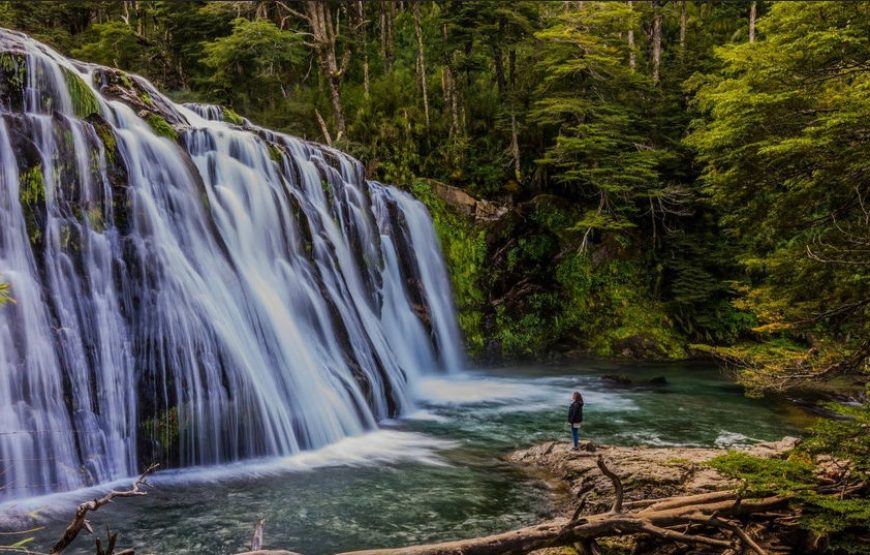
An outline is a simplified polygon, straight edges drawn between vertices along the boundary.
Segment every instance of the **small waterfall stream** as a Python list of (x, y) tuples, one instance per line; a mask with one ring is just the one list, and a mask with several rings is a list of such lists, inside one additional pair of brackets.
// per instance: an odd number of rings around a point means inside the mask
[(219, 106), (173, 104), (140, 77), (70, 60), (22, 34), (0, 29), (0, 278), (10, 283), (15, 303), (0, 308), (0, 500), (71, 489), (134, 474), (142, 464), (156, 460), (170, 466), (204, 465), (295, 453), (375, 428), (377, 421), (411, 407), (413, 381), (421, 374), (461, 369), (463, 356), (446, 272), (427, 210), (404, 191), (366, 180), (360, 163), (341, 152), (245, 123), (232, 125)]

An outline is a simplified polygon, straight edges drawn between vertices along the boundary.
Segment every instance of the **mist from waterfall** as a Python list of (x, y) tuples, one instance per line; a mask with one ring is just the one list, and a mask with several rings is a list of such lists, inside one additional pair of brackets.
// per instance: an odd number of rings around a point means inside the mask
[[(0, 500), (75, 488), (135, 474), (141, 465), (156, 459), (173, 466), (205, 465), (287, 454), (319, 447), (374, 428), (379, 420), (411, 409), (413, 383), (420, 374), (456, 371), (464, 361), (446, 272), (430, 218), (424, 206), (399, 189), (366, 180), (360, 163), (339, 151), (257, 127), (227, 123), (219, 106), (173, 104), (143, 79), (67, 59), (23, 34), (0, 30), (4, 72), (0, 88), (0, 277), (10, 284), (15, 303), (0, 308)], [(155, 112), (175, 124), (177, 138), (156, 132), (151, 116), (118, 99), (114, 79), (129, 80)]]

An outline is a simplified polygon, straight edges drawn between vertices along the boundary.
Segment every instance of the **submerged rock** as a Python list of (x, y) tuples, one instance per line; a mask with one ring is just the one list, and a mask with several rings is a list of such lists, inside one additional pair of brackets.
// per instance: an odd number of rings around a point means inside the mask
[(611, 385), (622, 387), (662, 387), (667, 386), (669, 382), (665, 376), (657, 376), (652, 378), (636, 381), (624, 375), (608, 374), (601, 376), (601, 379)]

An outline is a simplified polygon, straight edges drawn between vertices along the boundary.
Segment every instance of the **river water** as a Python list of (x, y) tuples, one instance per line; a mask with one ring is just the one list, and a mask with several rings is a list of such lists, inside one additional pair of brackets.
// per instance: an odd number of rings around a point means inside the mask
[[(545, 483), (498, 459), (511, 450), (550, 439), (570, 440), (563, 421), (571, 391), (581, 389), (586, 401), (584, 436), (596, 442), (629, 445), (732, 446), (798, 434), (809, 418), (802, 410), (777, 399), (751, 399), (708, 364), (631, 365), (594, 361), (569, 365), (489, 369), (449, 378), (423, 379), (418, 386), (418, 411), (405, 420), (384, 422), (380, 431), (344, 440), (323, 449), (286, 458), (161, 473), (151, 480), (154, 486), (147, 497), (121, 500), (93, 515), (94, 529), (104, 536), (106, 525), (120, 532), (120, 546), (135, 546), (138, 553), (173, 554), (229, 554), (245, 550), (256, 518), (266, 518), (265, 546), (299, 551), (311, 555), (361, 548), (396, 546), (491, 533), (529, 524), (546, 517), (551, 503)], [(32, 546), (47, 549), (68, 521), (74, 505), (94, 493), (79, 491), (8, 503), (0, 508), (0, 528), (8, 530), (38, 524), (43, 526)], [(616, 387), (601, 377), (607, 374), (624, 374), (638, 384), (658, 375), (666, 377), (667, 386)], [(81, 537), (69, 553), (93, 553), (92, 538)]]

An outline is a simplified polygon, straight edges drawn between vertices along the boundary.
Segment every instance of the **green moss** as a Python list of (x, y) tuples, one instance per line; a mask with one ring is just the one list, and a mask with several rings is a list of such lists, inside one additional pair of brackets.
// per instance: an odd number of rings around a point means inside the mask
[(284, 153), (282, 149), (277, 145), (270, 142), (268, 145), (269, 154), (271, 159), (278, 164), (283, 164), (284, 157)]
[(122, 86), (128, 89), (133, 89), (134, 84), (130, 77), (125, 73), (121, 72), (117, 72), (118, 79)]
[(19, 176), (19, 197), (22, 204), (34, 205), (45, 201), (45, 183), (41, 165), (36, 165), (23, 172)]
[(681, 359), (686, 357), (685, 340), (667, 314), (664, 305), (650, 298), (641, 266), (637, 263), (618, 260), (593, 265), (590, 257), (584, 254), (576, 253), (562, 258), (556, 269), (556, 278), (562, 287), (564, 301), (561, 318), (557, 322), (557, 334), (572, 338), (598, 356), (623, 356), (648, 359)]
[(111, 127), (101, 118), (94, 117), (88, 119), (103, 145), (108, 164), (116, 164), (117, 140)]
[(149, 419), (143, 421), (140, 425), (140, 430), (144, 437), (148, 437), (160, 443), (165, 453), (165, 458), (170, 459), (173, 449), (177, 446), (180, 435), (180, 424), (177, 407), (173, 407)]
[(99, 232), (103, 231), (104, 227), (104, 222), (102, 212), (99, 208), (95, 207), (87, 210), (86, 215), (88, 221), (91, 228), (92, 229)]
[(145, 119), (152, 128), (156, 134), (167, 138), (173, 141), (177, 141), (178, 137), (178, 133), (176, 129), (163, 118), (155, 113), (148, 113), (145, 117)]
[(84, 118), (95, 113), (100, 113), (100, 105), (92, 89), (80, 77), (69, 70), (62, 69), (67, 88), (71, 98), (74, 112), (79, 117)]
[(244, 119), (237, 113), (231, 109), (224, 106), (222, 110), (224, 121), (233, 124), (240, 126), (244, 124)]
[(14, 79), (12, 85), (19, 87), (26, 85), (26, 62), (23, 55), (9, 52), (2, 52), (0, 55), (0, 68), (4, 73), (7, 80)]

